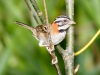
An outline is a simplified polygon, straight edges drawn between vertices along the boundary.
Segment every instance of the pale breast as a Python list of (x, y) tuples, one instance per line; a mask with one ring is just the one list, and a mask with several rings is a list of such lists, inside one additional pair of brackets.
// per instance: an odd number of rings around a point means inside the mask
[(60, 43), (65, 37), (66, 33), (66, 30), (65, 32), (57, 34), (55, 34), (51, 35), (51, 38), (54, 45), (56, 45)]

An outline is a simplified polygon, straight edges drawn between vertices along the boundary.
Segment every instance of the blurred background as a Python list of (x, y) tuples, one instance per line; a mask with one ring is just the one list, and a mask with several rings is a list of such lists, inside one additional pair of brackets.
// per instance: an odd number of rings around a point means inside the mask
[[(32, 26), (36, 27), (37, 25), (28, 8), (24, 1), (25, 0), (11, 0), (7, 1), (3, 0), (0, 0), (0, 75), (52, 75), (57, 75), (56, 71), (54, 67), (51, 63), (51, 59), (48, 53), (44, 47), (40, 47), (38, 46), (38, 42), (32, 35), (31, 31), (30, 31), (15, 24), (13, 23), (16, 21), (24, 22), (25, 23), (31, 26)], [(75, 52), (76, 52), (89, 42), (88, 41), (95, 35), (95, 34), (100, 28), (100, 0), (75, 0), (75, 6), (74, 11), (75, 9), (74, 19), (76, 23), (75, 28), (75, 42), (74, 46), (75, 48)], [(88, 49), (78, 56), (75, 57), (75, 67), (78, 63), (80, 66), (79, 70), (77, 74), (78, 75), (100, 75), (100, 34)], [(50, 23), (52, 23), (56, 17), (60, 15), (64, 15), (66, 11), (65, 5), (65, 1), (63, 0), (46, 0), (49, 19)], [(65, 74), (64, 66), (63, 61), (61, 55), (57, 52), (59, 51), (55, 50), (56, 54), (58, 57), (59, 64), (63, 75)], [(43, 5), (41, 0), (36, 0), (38, 5), (39, 5), (40, 9), (44, 12)], [(61, 44), (62, 46), (65, 45), (63, 42)]]

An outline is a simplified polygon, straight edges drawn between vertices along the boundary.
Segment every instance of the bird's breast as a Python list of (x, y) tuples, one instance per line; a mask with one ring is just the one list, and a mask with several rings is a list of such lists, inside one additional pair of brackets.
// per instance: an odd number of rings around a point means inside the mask
[(57, 45), (58, 44), (65, 38), (66, 32), (62, 32), (64, 33), (52, 34), (51, 33), (51, 38), (54, 45)]

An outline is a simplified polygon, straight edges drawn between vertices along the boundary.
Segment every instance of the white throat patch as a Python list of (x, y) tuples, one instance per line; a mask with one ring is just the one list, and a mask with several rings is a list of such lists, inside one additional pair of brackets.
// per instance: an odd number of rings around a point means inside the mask
[(60, 27), (58, 27), (58, 30), (65, 29), (66, 29), (71, 25), (66, 24), (68, 25), (64, 25)]

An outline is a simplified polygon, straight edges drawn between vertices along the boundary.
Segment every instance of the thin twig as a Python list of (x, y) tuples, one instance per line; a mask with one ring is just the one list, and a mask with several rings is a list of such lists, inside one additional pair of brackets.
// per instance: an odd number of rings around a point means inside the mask
[[(42, 23), (45, 24), (45, 18), (44, 18), (44, 15), (40, 13), (42, 13), (37, 5), (37, 4), (35, 0), (30, 0), (34, 9), (35, 9), (36, 12), (38, 15)], [(57, 57), (55, 56), (55, 52), (54, 51), (51, 51), (50, 55), (52, 59), (54, 59), (54, 60), (52, 60), (54, 62), (54, 61), (57, 61)], [(59, 68), (58, 63), (56, 63), (54, 65), (58, 74), (58, 75), (61, 75), (60, 68)], [(46, 24), (49, 25), (49, 22), (48, 22), (48, 17), (46, 13)], [(44, 7), (46, 7), (46, 5)], [(46, 9), (46, 8), (45, 8)], [(45, 10), (46, 11), (46, 10)], [(51, 38), (51, 37), (50, 37)], [(52, 43), (52, 42), (51, 43)]]
[(39, 20), (38, 22), (37, 18), (34, 13), (35, 13), (31, 8), (27, 1), (28, 0), (25, 0), (26, 3), (31, 13), (35, 20), (38, 25), (39, 25)]
[(89, 44), (87, 44), (81, 49), (77, 52), (75, 53), (75, 57), (76, 56), (80, 54), (84, 51), (90, 46), (100, 33), (100, 28), (95, 35), (93, 37), (88, 43)]
[(74, 75), (76, 75), (77, 71), (78, 72), (80, 65), (78, 64), (75, 69), (74, 71)]
[[(48, 35), (49, 45), (50, 43), (49, 48), (50, 50), (48, 51), (53, 51), (54, 50), (54, 46), (51, 39), (50, 30), (51, 29), (50, 26), (48, 19), (48, 16), (46, 6), (45, 0), (42, 0), (43, 2), (45, 14), (46, 19), (46, 23), (48, 31), (48, 33), (49, 37)], [(50, 53), (51, 55), (51, 52)]]
[(48, 28), (48, 32), (49, 38), (48, 36), (50, 45), (48, 51), (50, 54), (52, 58), (52, 65), (53, 63), (55, 67), (58, 74), (59, 75), (61, 75), (60, 69), (58, 65), (58, 60), (55, 54), (54, 50), (54, 46), (51, 39), (50, 30), (50, 25), (48, 20), (48, 16), (46, 6), (45, 0), (42, 0), (43, 2), (45, 14), (46, 20), (46, 24)]
[[(59, 67), (58, 63), (54, 63), (56, 64), (53, 64), (56, 70), (58, 75), (62, 75)], [(50, 55), (52, 59), (52, 61), (56, 61), (58, 59), (56, 58), (55, 57), (55, 52), (53, 50), (52, 53)]]
[(62, 75), (58, 64), (56, 64), (54, 65), (58, 74), (58, 75)]
[(64, 49), (59, 45), (56, 46), (56, 47), (58, 51), (61, 55), (63, 55)]
[(49, 29), (49, 24), (47, 11), (45, 0), (42, 0), (43, 2), (45, 14), (46, 19), (46, 23), (48, 26)]
[(33, 7), (38, 15), (38, 16), (43, 24), (45, 24), (46, 21), (45, 20), (44, 16), (42, 12), (37, 5), (36, 1), (34, 0), (30, 0), (31, 3)]

